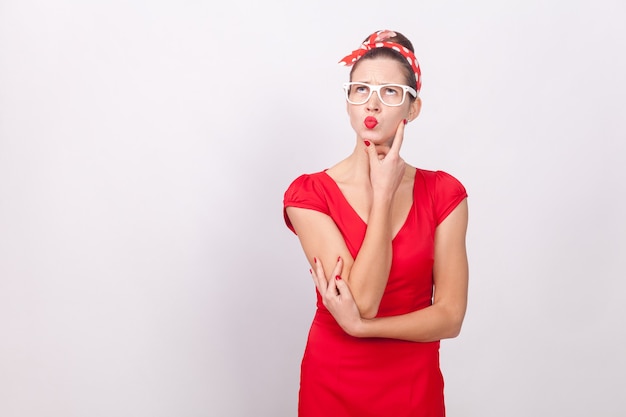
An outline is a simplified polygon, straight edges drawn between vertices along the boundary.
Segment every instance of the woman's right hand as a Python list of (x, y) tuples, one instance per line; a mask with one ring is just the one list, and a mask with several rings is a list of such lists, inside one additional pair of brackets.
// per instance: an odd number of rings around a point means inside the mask
[(366, 141), (366, 151), (369, 157), (370, 179), (374, 198), (380, 197), (383, 198), (392, 198), (399, 186), (405, 173), (406, 167), (405, 161), (400, 157), (399, 153), (403, 140), (405, 121), (404, 119), (398, 126), (391, 146), (389, 150), (386, 154), (378, 154), (375, 146)]
[(323, 304), (328, 310), (346, 333), (353, 336), (357, 335), (363, 321), (356, 303), (348, 285), (341, 277), (343, 266), (343, 259), (339, 257), (330, 279), (327, 279), (321, 260), (316, 258), (314, 269), (310, 270), (312, 276), (317, 289), (321, 296)]

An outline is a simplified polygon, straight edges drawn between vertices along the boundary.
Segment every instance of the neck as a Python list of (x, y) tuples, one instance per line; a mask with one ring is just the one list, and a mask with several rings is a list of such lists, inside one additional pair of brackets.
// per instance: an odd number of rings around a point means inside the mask
[[(363, 140), (359, 138), (353, 151), (350, 155), (333, 167), (334, 174), (339, 181), (354, 182), (365, 182), (369, 183), (369, 158)], [(389, 146), (385, 145), (378, 145), (370, 144), (370, 146), (376, 146), (376, 150), (378, 154), (379, 158), (383, 158), (389, 151)]]

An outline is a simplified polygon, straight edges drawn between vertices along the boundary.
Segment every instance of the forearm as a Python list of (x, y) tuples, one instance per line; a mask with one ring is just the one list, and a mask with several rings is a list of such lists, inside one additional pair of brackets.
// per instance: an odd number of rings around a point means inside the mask
[(351, 268), (349, 276), (347, 280), (362, 317), (369, 318), (375, 317), (388, 280), (392, 259), (392, 242), (391, 219), (390, 201), (381, 199), (374, 202), (369, 216), (367, 229), (363, 242)]
[(362, 319), (354, 329), (350, 329), (349, 333), (357, 337), (391, 338), (415, 342), (428, 342), (457, 337), (460, 332), (465, 312), (464, 308), (441, 305), (432, 305), (426, 308), (402, 315), (367, 319)]

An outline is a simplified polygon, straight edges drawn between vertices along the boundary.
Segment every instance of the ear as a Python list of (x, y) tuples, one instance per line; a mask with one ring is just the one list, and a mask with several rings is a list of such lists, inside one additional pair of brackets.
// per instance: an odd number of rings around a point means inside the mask
[(417, 118), (420, 113), (422, 104), (421, 99), (422, 98), (417, 97), (410, 105), (408, 118), (408, 121), (411, 121)]

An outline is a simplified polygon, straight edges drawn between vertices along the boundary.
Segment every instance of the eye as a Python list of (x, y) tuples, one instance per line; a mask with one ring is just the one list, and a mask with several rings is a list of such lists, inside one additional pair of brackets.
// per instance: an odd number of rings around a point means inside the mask
[(389, 96), (395, 96), (400, 95), (402, 91), (401, 88), (400, 88), (396, 86), (385, 86), (384, 85), (383, 90), (384, 95)]
[(357, 84), (353, 86), (354, 90), (355, 93), (362, 94), (368, 94), (369, 92), (369, 88), (365, 85), (359, 84)]

